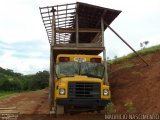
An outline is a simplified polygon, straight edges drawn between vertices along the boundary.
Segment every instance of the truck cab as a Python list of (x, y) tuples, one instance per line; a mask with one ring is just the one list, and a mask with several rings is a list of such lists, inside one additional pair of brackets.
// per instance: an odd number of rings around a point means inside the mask
[(111, 97), (110, 88), (109, 90), (109, 85), (104, 85), (104, 73), (105, 69), (104, 65), (100, 56), (92, 55), (79, 55), (65, 54), (61, 54), (57, 56), (56, 63), (56, 73), (55, 94), (55, 98), (54, 98), (56, 106), (56, 112), (60, 113), (67, 112), (70, 108), (75, 109), (78, 107), (80, 111), (80, 107), (81, 108), (85, 111), (99, 111), (104, 108)]

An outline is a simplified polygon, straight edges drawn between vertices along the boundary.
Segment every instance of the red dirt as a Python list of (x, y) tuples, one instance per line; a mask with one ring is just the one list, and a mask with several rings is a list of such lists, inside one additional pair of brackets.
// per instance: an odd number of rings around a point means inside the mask
[(49, 109), (48, 102), (49, 104), (48, 93), (48, 89), (43, 89), (45, 90), (41, 90), (29, 92), (19, 93), (12, 95), (11, 96), (4, 99), (0, 100), (0, 107), (16, 107), (18, 111), (20, 111), (21, 114), (47, 114), (49, 113)]
[[(144, 57), (150, 65), (150, 66), (146, 67), (140, 60), (136, 58), (131, 60), (125, 61), (124, 63), (116, 64), (112, 65), (112, 73), (109, 80), (110, 80), (112, 95), (112, 101), (115, 105), (118, 113), (126, 113), (126, 108), (125, 110), (124, 104), (128, 101), (132, 101), (136, 109), (136, 113), (143, 113), (147, 114), (156, 113), (160, 113), (160, 89), (159, 91), (160, 85), (160, 51), (153, 54), (148, 55), (144, 56)], [(18, 110), (22, 114), (28, 114), (32, 115), (39, 114), (47, 114), (49, 113), (49, 108), (48, 89), (43, 89), (45, 90), (42, 90), (31, 92), (18, 93), (4, 99), (0, 100), (0, 107), (9, 107), (16, 106)], [(57, 119), (64, 119), (68, 120), (73, 119), (79, 120), (84, 119), (104, 119), (104, 113), (99, 114), (95, 113), (80, 113), (82, 114), (77, 114), (72, 116), (70, 115), (61, 116), (61, 117)], [(127, 67), (123, 65), (129, 64), (136, 65), (132, 67)], [(49, 115), (47, 115), (47, 117), (44, 115), (45, 119), (48, 118), (49, 120)], [(37, 120), (37, 117), (32, 117)]]
[[(156, 52), (156, 53), (145, 56), (144, 57), (150, 65), (148, 67), (143, 64), (137, 59), (125, 61), (126, 62), (122, 63), (117, 67), (117, 65), (113, 66), (114, 69), (112, 69), (113, 73), (110, 79), (112, 94), (112, 100), (115, 105), (116, 105), (118, 112), (123, 113), (126, 111), (124, 105), (128, 101), (132, 101), (134, 106), (136, 107), (136, 112), (141, 113), (151, 114), (152, 113), (160, 113), (160, 101), (159, 103), (160, 97), (160, 60), (160, 52)], [(123, 68), (124, 64), (133, 64), (137, 66), (127, 68)]]

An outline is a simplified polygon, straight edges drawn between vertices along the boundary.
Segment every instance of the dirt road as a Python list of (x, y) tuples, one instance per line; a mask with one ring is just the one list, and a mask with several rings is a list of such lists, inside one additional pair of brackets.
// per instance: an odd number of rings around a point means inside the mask
[(17, 110), (20, 111), (21, 114), (48, 114), (49, 112), (49, 107), (48, 103), (49, 105), (48, 93), (48, 89), (43, 89), (45, 90), (41, 90), (29, 92), (19, 93), (12, 95), (11, 96), (1, 100), (0, 103), (0, 107), (13, 107), (11, 106), (17, 107)]

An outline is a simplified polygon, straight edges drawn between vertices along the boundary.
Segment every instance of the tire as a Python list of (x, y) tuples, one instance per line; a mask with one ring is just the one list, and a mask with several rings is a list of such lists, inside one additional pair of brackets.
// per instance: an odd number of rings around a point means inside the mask
[(64, 113), (64, 106), (62, 105), (56, 105), (56, 108), (55, 112), (56, 110), (56, 115), (63, 115)]

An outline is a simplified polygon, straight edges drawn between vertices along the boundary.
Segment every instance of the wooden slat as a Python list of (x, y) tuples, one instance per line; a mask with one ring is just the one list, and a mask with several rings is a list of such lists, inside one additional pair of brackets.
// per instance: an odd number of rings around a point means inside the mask
[[(70, 10), (74, 10), (76, 8), (69, 8), (67, 9), (59, 9), (58, 12), (63, 11)], [(69, 4), (65, 5), (68, 6), (68, 5)]]
[[(60, 14), (56, 14), (55, 16), (61, 16), (66, 14), (64, 13)], [(67, 14), (73, 14), (74, 16), (75, 12), (71, 12)]]
[(64, 17), (64, 19), (65, 19), (67, 20), (59, 20), (58, 22), (58, 19), (56, 19), (57, 21), (54, 23), (63, 22), (73, 22), (73, 19), (67, 19), (66, 18), (68, 17)]
[(15, 110), (2, 110), (1, 112), (0, 110), (0, 114), (19, 114), (19, 112)]
[[(5, 118), (12, 118), (10, 117), (14, 118), (17, 118), (19, 113), (19, 111), (17, 111), (16, 107), (1, 107), (0, 110), (0, 119), (3, 118), (1, 119)], [(7, 119), (7, 120), (8, 120), (9, 119)]]
[(5, 108), (0, 108), (0, 110), (12, 110), (17, 108), (15, 107), (9, 107)]
[(77, 47), (79, 48), (75, 47), (70, 48), (68, 47), (55, 47), (54, 45), (53, 50), (60, 50), (58, 51), (65, 50), (69, 50), (67, 51), (74, 50), (72, 51), (77, 50), (83, 50), (84, 51), (85, 50), (92, 51), (96, 50), (101, 51), (103, 51), (104, 48), (103, 47), (99, 47), (95, 48), (94, 47), (90, 48), (82, 47)]
[[(58, 33), (67, 33), (76, 32), (76, 29), (66, 28), (57, 28), (56, 31)], [(101, 30), (102, 29), (90, 28), (79, 28), (79, 32), (100, 32)]]
[(90, 41), (92, 42), (99, 42), (97, 41), (101, 35), (101, 32), (100, 32), (98, 33), (97, 33), (95, 37)]
[[(93, 48), (91, 47), (98, 48), (102, 48), (102, 44), (98, 43), (79, 43), (78, 45), (78, 49), (80, 47)], [(69, 43), (67, 44), (55, 44), (55, 47), (67, 47), (69, 50), (70, 47), (76, 47), (76, 44), (74, 43)], [(73, 48), (71, 48), (71, 49), (72, 49)]]
[(59, 23), (56, 23), (57, 28), (61, 28), (59, 27), (64, 26), (65, 28), (65, 25), (71, 25), (74, 23), (72, 22), (68, 22), (65, 24), (65, 22), (61, 23), (57, 22)]

